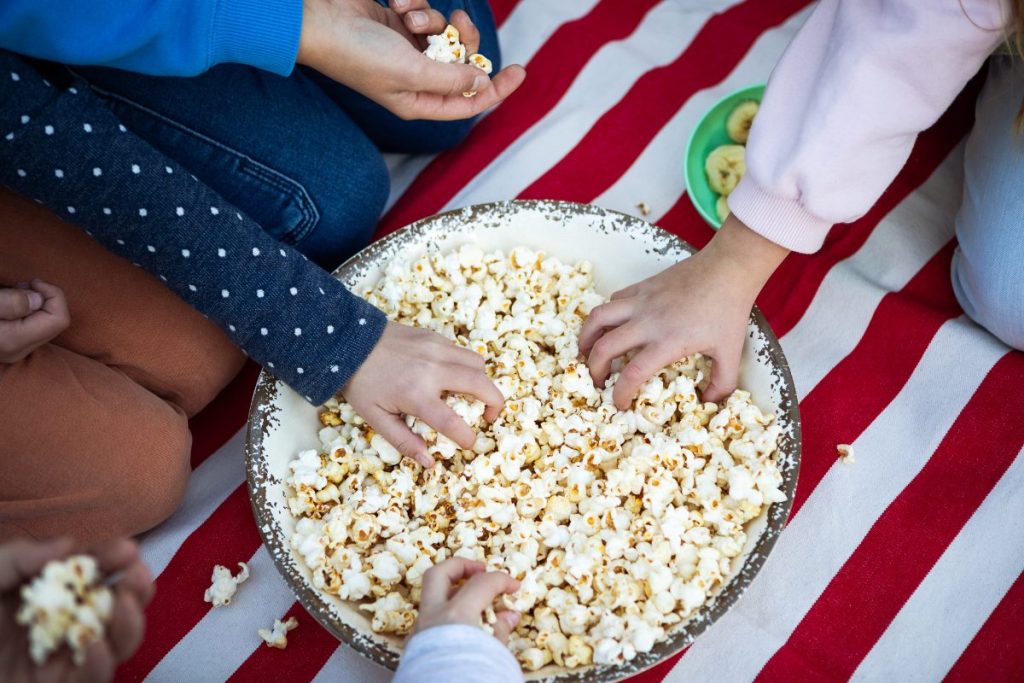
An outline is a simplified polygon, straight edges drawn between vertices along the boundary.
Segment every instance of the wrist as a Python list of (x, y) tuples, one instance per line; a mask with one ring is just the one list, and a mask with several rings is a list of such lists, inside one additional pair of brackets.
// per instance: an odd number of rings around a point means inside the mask
[(731, 214), (704, 250), (724, 268), (730, 272), (731, 277), (746, 284), (751, 288), (759, 290), (791, 251), (757, 233)]
[(315, 66), (317, 60), (316, 56), (319, 52), (319, 30), (322, 25), (322, 20), (320, 16), (321, 2), (317, 0), (303, 0), (303, 9), (299, 47), (296, 59), (297, 64), (308, 66)]

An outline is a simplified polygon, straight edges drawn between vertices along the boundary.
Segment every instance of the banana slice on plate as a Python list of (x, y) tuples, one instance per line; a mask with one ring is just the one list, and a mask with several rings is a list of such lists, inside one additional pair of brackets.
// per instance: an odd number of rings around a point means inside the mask
[(726, 130), (729, 137), (736, 143), (744, 144), (748, 141), (749, 132), (755, 117), (759, 109), (759, 102), (750, 100), (741, 103), (731, 112), (726, 121)]
[(730, 211), (726, 196), (722, 195), (718, 199), (715, 206), (717, 215), (720, 221), (724, 222), (730, 213)]
[(713, 150), (706, 160), (705, 169), (709, 185), (716, 193), (727, 196), (733, 191), (745, 172), (745, 148), (741, 145), (722, 145)]

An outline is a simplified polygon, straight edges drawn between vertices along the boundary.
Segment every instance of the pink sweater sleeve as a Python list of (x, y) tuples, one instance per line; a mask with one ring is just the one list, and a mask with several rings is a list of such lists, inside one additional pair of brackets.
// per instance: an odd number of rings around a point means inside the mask
[(1005, 36), (1005, 28), (1013, 14), (1003, 0), (822, 0), (787, 49), (773, 73), (747, 145), (747, 173), (729, 199), (730, 208), (740, 220), (765, 237), (792, 250), (808, 253), (819, 250), (831, 225), (856, 220), (874, 204), (905, 163), (918, 133), (932, 125)]

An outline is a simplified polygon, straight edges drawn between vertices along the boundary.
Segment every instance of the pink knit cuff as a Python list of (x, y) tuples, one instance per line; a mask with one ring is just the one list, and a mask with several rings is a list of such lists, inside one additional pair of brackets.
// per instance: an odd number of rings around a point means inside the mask
[(832, 224), (812, 214), (797, 200), (787, 199), (770, 193), (758, 185), (748, 174), (728, 197), (729, 210), (747, 226), (764, 237), (790, 250), (805, 253), (812, 253), (820, 249)]

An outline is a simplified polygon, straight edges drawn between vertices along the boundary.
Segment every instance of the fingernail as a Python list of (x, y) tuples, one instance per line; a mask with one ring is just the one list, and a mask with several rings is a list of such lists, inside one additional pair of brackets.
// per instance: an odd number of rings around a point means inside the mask
[(521, 617), (518, 612), (510, 612), (508, 616), (508, 620), (511, 627), (515, 627), (519, 622)]
[(478, 75), (474, 80), (472, 88), (474, 92), (481, 90), (484, 88), (489, 79), (486, 75)]
[(416, 28), (427, 26), (428, 20), (426, 13), (419, 11), (412, 11), (407, 16), (411, 24)]
[(403, 10), (409, 6), (410, 0), (393, 0), (393, 5), (396, 10)]
[(44, 300), (42, 295), (37, 292), (33, 291), (27, 292), (31, 311), (36, 311), (42, 308)]

